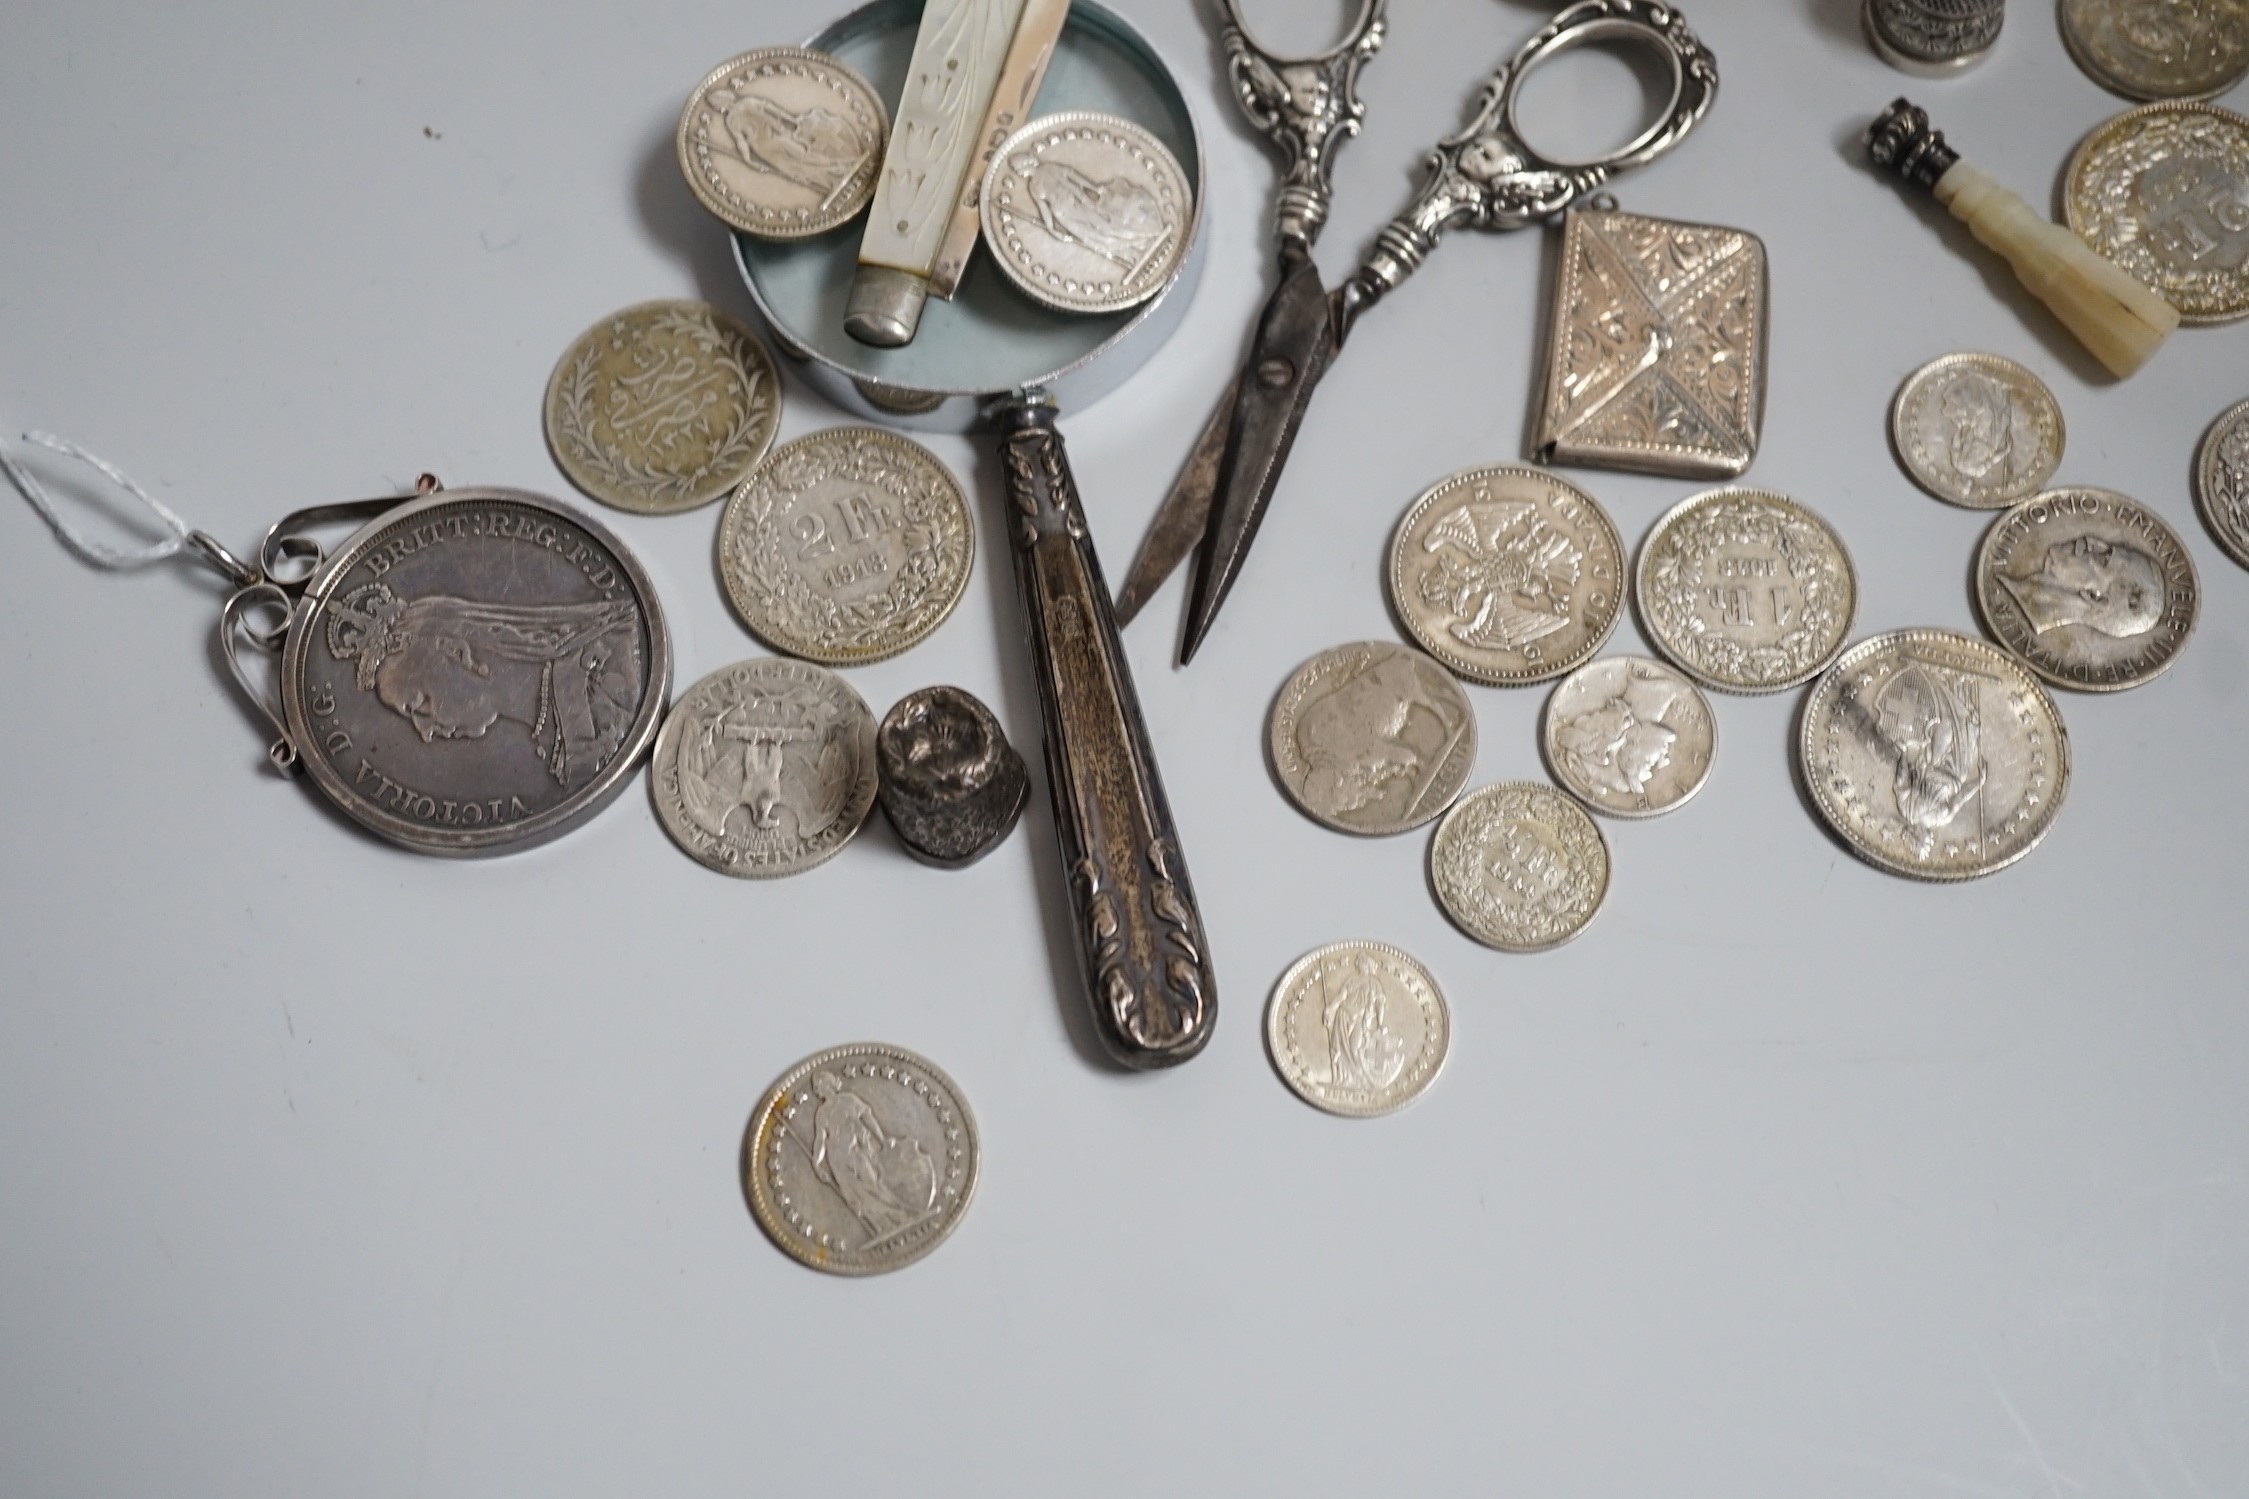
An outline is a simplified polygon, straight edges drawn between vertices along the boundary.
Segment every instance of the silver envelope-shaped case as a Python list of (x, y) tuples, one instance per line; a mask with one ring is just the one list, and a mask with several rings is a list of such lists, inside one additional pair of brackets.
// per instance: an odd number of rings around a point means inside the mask
[(1763, 418), (1768, 280), (1765, 247), (1745, 231), (1640, 216), (1612, 209), (1573, 210), (1566, 216), (1535, 452), (1542, 461), (1698, 478), (1728, 478), (1745, 473), (1755, 457)]

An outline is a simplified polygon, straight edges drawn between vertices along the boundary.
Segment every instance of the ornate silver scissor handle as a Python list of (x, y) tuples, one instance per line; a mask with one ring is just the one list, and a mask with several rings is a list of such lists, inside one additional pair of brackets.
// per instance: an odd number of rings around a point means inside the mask
[(1366, 109), (1355, 93), (1361, 65), (1381, 48), (1384, 37), (1386, 0), (1361, 0), (1359, 14), (1344, 40), (1329, 50), (1307, 58), (1285, 60), (1263, 49), (1250, 34), (1238, 0), (1217, 0), (1224, 16), (1221, 31), (1236, 99), (1252, 123), (1279, 146), (1288, 162), (1276, 209), (1274, 230), (1283, 243), (1309, 248), (1327, 218), (1332, 196), (1333, 157), (1340, 142), (1358, 132)]

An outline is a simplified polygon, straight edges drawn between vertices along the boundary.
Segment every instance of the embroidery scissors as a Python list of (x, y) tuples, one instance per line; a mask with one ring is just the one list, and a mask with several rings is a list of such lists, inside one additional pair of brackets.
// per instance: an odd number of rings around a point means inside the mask
[[(1250, 37), (1238, 0), (1219, 0), (1233, 92), (1253, 124), (1275, 142), (1288, 162), (1274, 218), (1282, 278), (1259, 318), (1250, 354), (1208, 423), (1143, 543), (1114, 606), (1120, 624), (1132, 618), (1190, 551), (1199, 550), (1180, 653), (1182, 666), (1194, 657), (1239, 573), (1311, 399), (1358, 317), (1404, 281), (1453, 227), (1511, 231), (1560, 213), (1620, 173), (1661, 156), (1680, 142), (1707, 112), (1718, 88), (1715, 60), (1673, 6), (1653, 0), (1578, 0), (1562, 9), (1483, 84), (1468, 125), (1440, 141), (1426, 161), (1426, 179), (1412, 204), (1383, 229), (1361, 267), (1331, 293), (1310, 254), (1332, 200), (1333, 155), (1364, 119), (1355, 86), (1360, 68), (1383, 43), (1386, 0), (1364, 0), (1348, 37), (1327, 52), (1294, 61), (1269, 54)], [(1667, 105), (1639, 136), (1609, 156), (1583, 163), (1547, 159), (1523, 142), (1515, 112), (1523, 79), (1542, 62), (1581, 45), (1607, 40), (1648, 46), (1667, 62), (1672, 84)]]

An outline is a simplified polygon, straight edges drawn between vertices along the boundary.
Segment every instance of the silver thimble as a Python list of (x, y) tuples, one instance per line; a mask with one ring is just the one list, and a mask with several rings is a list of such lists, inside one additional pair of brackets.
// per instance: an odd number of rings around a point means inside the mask
[(1986, 55), (1999, 37), (2004, 17), (2004, 0), (1864, 0), (1864, 22), (1875, 51), (1894, 67), (1916, 76), (1943, 76), (1973, 65)]

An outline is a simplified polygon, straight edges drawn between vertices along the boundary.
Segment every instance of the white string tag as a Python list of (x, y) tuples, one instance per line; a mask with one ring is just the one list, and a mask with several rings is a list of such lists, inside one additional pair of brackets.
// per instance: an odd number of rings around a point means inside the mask
[(145, 507), (161, 524), (168, 535), (138, 550), (119, 549), (92, 537), (64, 517), (53, 497), (37, 479), (0, 446), (0, 467), (68, 550), (88, 564), (107, 571), (123, 571), (141, 568), (176, 556), (190, 543), (190, 528), (182, 517), (143, 489), (115, 465), (69, 441), (41, 432), (28, 432), (24, 440), (81, 461)]

